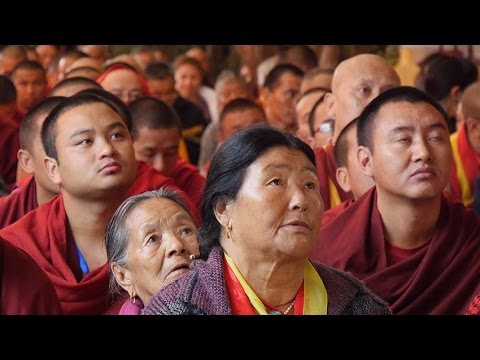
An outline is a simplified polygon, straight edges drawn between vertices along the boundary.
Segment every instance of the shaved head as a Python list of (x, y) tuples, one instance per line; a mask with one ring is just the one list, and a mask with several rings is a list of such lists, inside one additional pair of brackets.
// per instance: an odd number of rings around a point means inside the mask
[(378, 55), (370, 54), (360, 54), (341, 62), (334, 71), (332, 82), (332, 91), (334, 104), (333, 109), (335, 117), (335, 124), (333, 138), (333, 143), (335, 143), (338, 136), (345, 126), (346, 126), (361, 113), (368, 103), (381, 93), (389, 89), (400, 85), (400, 78), (392, 66), (384, 59)]
[(480, 120), (480, 82), (475, 82), (466, 88), (463, 94), (461, 102), (464, 116), (467, 117), (471, 117)]

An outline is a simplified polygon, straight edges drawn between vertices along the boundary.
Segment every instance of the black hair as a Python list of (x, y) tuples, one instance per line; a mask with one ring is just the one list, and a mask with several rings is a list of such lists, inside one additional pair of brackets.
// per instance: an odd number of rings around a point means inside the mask
[(367, 105), (358, 118), (357, 133), (358, 146), (365, 146), (373, 152), (373, 135), (375, 122), (377, 115), (381, 108), (387, 104), (405, 101), (411, 103), (415, 103), (424, 102), (429, 104), (439, 111), (442, 116), (448, 125), (448, 116), (443, 107), (428, 94), (414, 87), (406, 86), (399, 86), (385, 91), (374, 99)]

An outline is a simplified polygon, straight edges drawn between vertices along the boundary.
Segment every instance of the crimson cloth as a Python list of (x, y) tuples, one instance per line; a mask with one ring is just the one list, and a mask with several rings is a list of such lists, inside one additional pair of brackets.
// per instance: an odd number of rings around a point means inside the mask
[(38, 207), (36, 192), (36, 184), (33, 177), (28, 177), (26, 181), (18, 188), (8, 195), (0, 198), (0, 229), (12, 224), (19, 219), (32, 210)]
[(352, 204), (354, 203), (355, 199), (350, 199), (350, 200), (342, 202), (341, 204), (335, 207), (331, 208), (324, 212), (322, 219), (322, 226), (324, 226), (328, 223), (334, 219), (347, 208)]
[(435, 233), (429, 244), (421, 248), (410, 257), (393, 265), (388, 265), (382, 219), (377, 207), (377, 194), (375, 186), (320, 230), (320, 238), (311, 254), (311, 258), (351, 273), (363, 281), (369, 289), (389, 303), (394, 314), (464, 314), (473, 298), (475, 290), (480, 283), (480, 220), (472, 211), (458, 202), (454, 202), (442, 195), (441, 209)]
[(5, 182), (10, 190), (12, 189), (16, 182), (17, 162), (17, 153), (20, 147), (18, 127), (9, 121), (0, 120), (0, 176)]
[(82, 278), (78, 279), (78, 271), (72, 263), (72, 259), (78, 259), (76, 248), (67, 219), (62, 196), (57, 196), (26, 215), (18, 221), (0, 231), (0, 236), (28, 253), (49, 277), (55, 287), (64, 313), (69, 314), (101, 314), (107, 309), (108, 271), (107, 263), (97, 269), (93, 269)]
[(152, 166), (146, 163), (141, 161), (137, 161), (137, 175), (135, 180), (127, 192), (128, 197), (135, 195), (140, 194), (144, 192), (158, 189), (163, 186), (166, 186), (174, 188), (172, 179), (169, 178), (163, 175), (152, 167)]
[(28, 254), (12, 245), (7, 241), (0, 238), (0, 315), (53, 315), (62, 314), (61, 307), (54, 287), (46, 275), (32, 259)]
[(324, 203), (324, 209), (327, 210), (331, 208), (331, 197), (329, 185), (329, 179), (332, 181), (336, 188), (342, 203), (353, 198), (353, 194), (350, 192), (346, 193), (339, 185), (336, 178), (336, 171), (337, 167), (334, 155), (334, 148), (331, 142), (322, 147), (314, 149), (316, 160), (316, 166), (319, 177), (320, 192)]
[(199, 208), (198, 207), (203, 190), (205, 182), (205, 178), (200, 174), (197, 167), (193, 165), (187, 163), (183, 160), (178, 160), (170, 176), (173, 180), (175, 185), (181, 190), (185, 192), (193, 203), (195, 207)]

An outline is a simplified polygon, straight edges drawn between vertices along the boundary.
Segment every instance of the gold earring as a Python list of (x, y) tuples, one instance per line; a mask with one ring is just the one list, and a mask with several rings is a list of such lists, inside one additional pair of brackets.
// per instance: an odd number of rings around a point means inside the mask
[(136, 298), (135, 290), (133, 290), (131, 296), (130, 294), (130, 298), (133, 304), (135, 304)]
[(232, 226), (230, 222), (229, 222), (226, 229), (226, 234), (228, 239), (231, 239), (232, 236), (231, 235)]

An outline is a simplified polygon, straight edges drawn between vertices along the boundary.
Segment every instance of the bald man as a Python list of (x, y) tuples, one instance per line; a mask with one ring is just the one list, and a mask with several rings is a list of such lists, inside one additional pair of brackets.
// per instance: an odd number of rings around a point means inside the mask
[(461, 109), (464, 120), (460, 125), (458, 131), (451, 135), (451, 140), (454, 158), (454, 165), (450, 179), (450, 188), (452, 193), (456, 199), (461, 201), (467, 206), (472, 206), (475, 180), (479, 173), (480, 155), (480, 82), (475, 82), (466, 88), (461, 99)]
[(16, 45), (9, 45), (3, 49), (0, 53), (0, 75), (10, 76), (12, 73), (14, 68), (21, 62), (27, 60), (27, 55), (25, 50), (22, 46)]
[(332, 140), (323, 148), (316, 149), (317, 167), (321, 182), (320, 187), (326, 210), (352, 198), (351, 192), (346, 192), (341, 188), (336, 179), (336, 165), (334, 157), (334, 146), (341, 131), (354, 119), (359, 116), (362, 110), (376, 97), (381, 93), (389, 89), (400, 85), (400, 78), (391, 65), (380, 56), (372, 54), (361, 54), (341, 62), (334, 71), (332, 82), (332, 93), (326, 94), (325, 101), (329, 109), (329, 117), (334, 118), (335, 122)]

